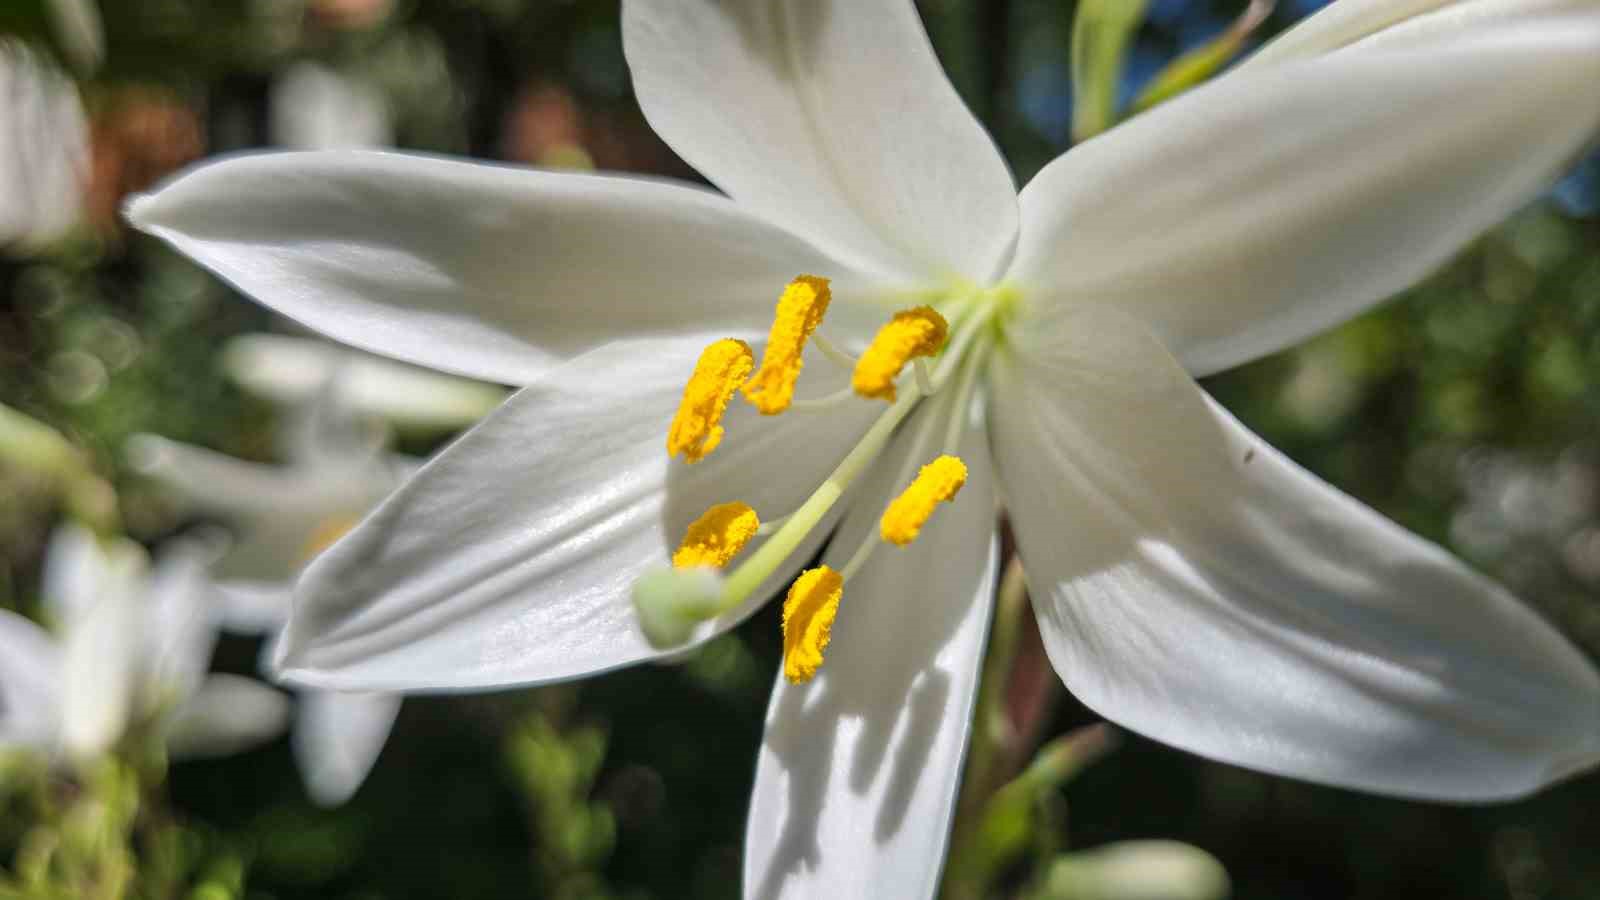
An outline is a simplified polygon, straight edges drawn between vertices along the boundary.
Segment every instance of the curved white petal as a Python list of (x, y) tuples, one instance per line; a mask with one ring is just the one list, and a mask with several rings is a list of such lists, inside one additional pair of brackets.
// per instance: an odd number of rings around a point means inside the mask
[[(847, 582), (821, 672), (807, 685), (792, 685), (779, 675), (770, 706), (746, 835), (745, 896), (754, 900), (777, 898), (931, 898), (935, 895), (962, 768), (998, 569), (994, 498), (988, 456), (980, 427), (966, 431), (960, 454), (969, 467), (969, 480), (952, 504), (939, 508), (921, 536), (910, 547), (881, 546), (858, 575)], [(951, 403), (948, 397), (910, 419), (872, 474), (827, 552), (827, 564), (840, 569), (863, 538), (876, 533), (882, 510), (915, 476), (919, 467), (938, 455)]]
[(847, 258), (875, 264), (886, 272), (917, 279), (959, 277), (982, 283), (993, 277), (1011, 251), (1017, 230), (1015, 188), (1005, 162), (944, 75), (910, 0), (695, 0), (626, 0), (623, 11), (624, 45), (638, 98), (653, 128), (689, 163), (749, 210)]
[(46, 0), (44, 5), (65, 54), (73, 64), (89, 72), (98, 67), (103, 58), (105, 39), (103, 22), (95, 0)]
[(324, 341), (271, 334), (252, 334), (230, 340), (222, 352), (223, 368), (233, 380), (249, 391), (288, 407), (313, 402), (332, 378), (334, 399), (339, 408), (356, 414), (377, 417), (401, 427), (440, 429), (465, 427), (482, 418), (505, 398), (507, 392), (498, 386), (444, 375), (342, 348)]
[(102, 581), (96, 601), (66, 624), (63, 639), (62, 720), (62, 745), (76, 757), (93, 757), (110, 749), (122, 736), (133, 713), (147, 634), (139, 605), (144, 604), (142, 572), (119, 568)]
[[(648, 568), (663, 565), (688, 524), (713, 504), (741, 499), (767, 518), (789, 513), (813, 490), (882, 409), (872, 403), (852, 403), (824, 416), (797, 411), (763, 419), (740, 399), (730, 405), (725, 439), (712, 456), (692, 467), (667, 458), (664, 437), (696, 358), (709, 339), (617, 343), (586, 354), (519, 393), (428, 464), (347, 537), (315, 561), (302, 580), (279, 660), (284, 677), (301, 684), (347, 690), (462, 689), (550, 681), (576, 677), (660, 656), (640, 631), (629, 599), (632, 582)], [(743, 609), (701, 627), (700, 640), (733, 625), (787, 576), (779, 570)], [(821, 528), (794, 556), (804, 561), (828, 530)], [(820, 361), (814, 366), (830, 388), (844, 380)]]
[(1270, 353), (1360, 312), (1417, 280), (1547, 185), (1600, 129), (1600, 20), (1570, 18), (1547, 24), (1487, 29), (1467, 40), (1431, 43), (1412, 50), (1352, 52), (1218, 80), (1078, 147), (1047, 167), (1022, 193), (1024, 232), (1012, 273), (1045, 328), (1082, 304), (1119, 309), (1147, 323), (1193, 372), (1204, 374)]
[(15, 39), (0, 39), (0, 249), (14, 246), (28, 250), (62, 237), (80, 218), (89, 165), (88, 123), (76, 85), (62, 72)]
[(69, 627), (76, 618), (93, 607), (100, 597), (107, 575), (108, 562), (97, 537), (88, 528), (68, 520), (53, 531), (46, 548), (40, 591), (48, 618), (61, 627)]
[(0, 610), (0, 748), (23, 747), (49, 752), (55, 748), (58, 737), (62, 670), (61, 649), (45, 630), (28, 619), (7, 610)]
[(345, 693), (325, 691), (306, 691), (298, 696), (292, 743), (294, 753), (309, 795), (319, 805), (329, 807), (341, 805), (355, 793), (370, 772), (387, 739), (403, 699), (400, 694)]
[(132, 224), (162, 238), (270, 307), (347, 344), (430, 367), (504, 384), (528, 384), (558, 361), (615, 338), (698, 334), (708, 330), (763, 336), (782, 287), (800, 272), (836, 278), (835, 295), (847, 298), (858, 289), (845, 267), (711, 192), (660, 180), (544, 171), (409, 155), (351, 151), (242, 156), (199, 166), (128, 206)]
[(1205, 756), (1280, 774), (1394, 795), (1459, 800), (1517, 797), (1600, 759), (1600, 677), (1573, 646), (1514, 598), (1455, 559), (1301, 470), (1210, 401), (1139, 324), (1106, 314), (1073, 319), (1074, 339), (1005, 356), (995, 370), (992, 443), (1047, 650), (1067, 686), (1087, 705), (1136, 731)]
[(220, 548), (190, 538), (167, 544), (152, 570), (145, 602), (144, 674), (157, 689), (182, 697), (191, 695), (205, 677), (217, 639), (222, 610), (217, 604), (207, 570), (218, 556)]
[(175, 711), (167, 727), (167, 748), (176, 758), (201, 758), (225, 756), (245, 751), (275, 738), (284, 731), (289, 719), (289, 700), (285, 694), (258, 681), (237, 675), (215, 673), (208, 676), (193, 695)]
[(1465, 28), (1485, 25), (1492, 21), (1512, 22), (1555, 13), (1593, 11), (1593, 0), (1339, 0), (1324, 7), (1281, 35), (1232, 69), (1230, 74), (1332, 52), (1347, 46), (1370, 46), (1399, 37), (1453, 38), (1460, 35)]

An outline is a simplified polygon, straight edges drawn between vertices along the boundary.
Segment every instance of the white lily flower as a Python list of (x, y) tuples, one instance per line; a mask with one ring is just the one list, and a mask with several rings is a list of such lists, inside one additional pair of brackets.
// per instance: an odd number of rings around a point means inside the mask
[(279, 735), (287, 718), (287, 701), (281, 693), (249, 679), (206, 672), (217, 632), (204, 572), (211, 554), (195, 546), (176, 545), (149, 571), (142, 548), (121, 538), (101, 541), (79, 526), (63, 526), (52, 539), (43, 591), (50, 612), (59, 624), (60, 639), (17, 614), (0, 610), (0, 746), (22, 747), (82, 760), (108, 751), (132, 725), (156, 723), (174, 756), (210, 756), (238, 752)]
[[(153, 480), (195, 512), (213, 515), (232, 525), (238, 538), (214, 569), (215, 593), (223, 602), (222, 625), (240, 633), (277, 635), (288, 620), (293, 601), (292, 583), (307, 562), (340, 537), (419, 465), (415, 460), (388, 454), (383, 434), (352, 435), (351, 422), (343, 416), (341, 384), (348, 375), (358, 375), (366, 387), (378, 387), (397, 373), (400, 387), (439, 384), (463, 390), (487, 387), (383, 361), (356, 360), (360, 368), (341, 365), (352, 353), (311, 341), (270, 339), (229, 349), (236, 355), (252, 356), (256, 365), (230, 364), (230, 370), (242, 368), (273, 389), (294, 394), (299, 374), (323, 374), (326, 384), (300, 403), (314, 407), (291, 432), (288, 466), (247, 462), (211, 450), (150, 435), (137, 435), (127, 450), (132, 469)], [(402, 701), (400, 693), (306, 691), (299, 697), (292, 739), (296, 758), (312, 800), (327, 807), (342, 804), (359, 789), (383, 748)]]
[(61, 237), (80, 219), (89, 166), (88, 123), (77, 88), (65, 74), (20, 42), (0, 39), (0, 248), (32, 249)]
[[(325, 687), (471, 689), (562, 680), (682, 651), (654, 645), (631, 605), (634, 585), (658, 639), (677, 628), (690, 646), (737, 623), (834, 537), (786, 602), (789, 654), (770, 707), (747, 835), (746, 896), (927, 897), (937, 884), (998, 569), (994, 497), (1005, 497), (1050, 658), (1072, 692), (1111, 719), (1183, 749), (1271, 772), (1397, 795), (1475, 800), (1520, 796), (1600, 757), (1600, 677), (1565, 639), (1498, 587), (1292, 464), (1209, 400), (1192, 379), (1294, 344), (1406, 287), (1544, 187), (1600, 129), (1600, 12), (1449, 31), (1398, 49), (1347, 50), (1222, 78), (1071, 150), (1017, 194), (1002, 158), (945, 79), (910, 2), (627, 2), (623, 38), (638, 95), (655, 130), (728, 197), (657, 179), (551, 173), (390, 154), (294, 154), (238, 158), (194, 170), (129, 207), (130, 218), (274, 308), (345, 342), (446, 371), (526, 387), (422, 470), (307, 571), (279, 658), (288, 679)], [(798, 273), (785, 295), (750, 394), (778, 408), (827, 295), (824, 344), (789, 411), (766, 417), (728, 400), (755, 361), (728, 338), (759, 339), (771, 321), (771, 298)], [(748, 547), (724, 574), (659, 569), (697, 515), (729, 502), (679, 550), (694, 564)], [(887, 380), (938, 323), (922, 303), (952, 324), (943, 353)], [(929, 522), (925, 516), (962, 483), (942, 461), (880, 517), (921, 467), (941, 455), (965, 461), (965, 488)], [(833, 360), (865, 372), (868, 400), (852, 397)], [(670, 463), (660, 444), (671, 423), (670, 445), (701, 464)], [(898, 309), (887, 343), (873, 332)]]

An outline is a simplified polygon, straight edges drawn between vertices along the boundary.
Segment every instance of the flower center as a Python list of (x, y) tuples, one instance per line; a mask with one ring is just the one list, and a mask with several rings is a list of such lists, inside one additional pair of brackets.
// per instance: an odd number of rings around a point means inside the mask
[[(1003, 336), (1000, 324), (1014, 304), (1015, 292), (1008, 288), (951, 291), (934, 304), (901, 310), (884, 324), (859, 360), (841, 352), (817, 332), (832, 297), (828, 279), (803, 274), (792, 281), (781, 294), (760, 369), (751, 377), (752, 355), (748, 346), (730, 338), (713, 343), (701, 354), (668, 434), (667, 450), (693, 464), (715, 450), (725, 434), (720, 421), (735, 391), (766, 414), (823, 412), (845, 402), (883, 401), (889, 406), (799, 508), (765, 522), (745, 503), (733, 501), (715, 505), (691, 525), (669, 568), (651, 571), (634, 583), (633, 600), (647, 637), (660, 647), (686, 641), (696, 624), (732, 611), (793, 555), (856, 478), (880, 455), (898, 425), (924, 400), (947, 389), (959, 393), (944, 435), (943, 454), (929, 462), (884, 512), (877, 533), (865, 540), (839, 572), (826, 565), (804, 571), (790, 587), (784, 602), (785, 675), (796, 683), (810, 680), (820, 669), (846, 585), (881, 543), (912, 544), (940, 504), (954, 501), (967, 478), (966, 466), (955, 454), (979, 373), (990, 350)], [(808, 342), (830, 358), (852, 369), (852, 387), (820, 400), (795, 401), (794, 392)], [(758, 533), (769, 538), (745, 560), (723, 572)]]

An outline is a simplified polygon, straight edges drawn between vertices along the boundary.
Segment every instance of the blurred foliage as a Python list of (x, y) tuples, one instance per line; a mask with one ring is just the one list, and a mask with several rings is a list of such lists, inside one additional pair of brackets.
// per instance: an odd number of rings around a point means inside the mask
[[(409, 701), (371, 780), (347, 807), (321, 811), (304, 797), (285, 741), (243, 757), (165, 767), (109, 761), (78, 785), (17, 759), (0, 760), (0, 897), (111, 897), (117, 884), (135, 878), (132, 896), (154, 898), (736, 898), (741, 840), (766, 698), (781, 652), (774, 608), (679, 666), (641, 667), (546, 691)], [(162, 497), (124, 471), (119, 449), (132, 432), (154, 432), (257, 460), (275, 455), (272, 412), (219, 377), (214, 356), (224, 337), (284, 325), (153, 242), (124, 234), (114, 218), (122, 198), (192, 157), (270, 144), (273, 80), (293, 63), (310, 59), (375, 87), (388, 102), (399, 146), (545, 164), (566, 162), (695, 178), (648, 130), (631, 96), (612, 0), (105, 0), (105, 64), (82, 82), (96, 141), (90, 222), (76, 238), (42, 256), (0, 258), (0, 404), (43, 423), (77, 448), (71, 475), (115, 488), (126, 529), (151, 542), (186, 524)], [(1594, 653), (1600, 653), (1600, 237), (1593, 160), (1547, 204), (1535, 204), (1406, 296), (1304, 346), (1209, 380), (1206, 386), (1273, 444), (1360, 499), (1464, 555), (1517, 590)], [(1600, 859), (1591, 830), (1600, 782), (1594, 774), (1519, 804), (1461, 809), (1363, 796), (1228, 768), (1128, 735), (1116, 756), (1065, 781), (1057, 742), (987, 800), (977, 833), (958, 836), (951, 865), (1039, 897), (1076, 897), (1123, 858), (1059, 853), (1149, 837), (1189, 841), (1225, 863), (1237, 898), (1600, 898)], [(996, 135), (1022, 182), (1067, 146), (1074, 114), (1071, 57), (1074, 4), (1057, 0), (924, 0), (922, 11), (957, 88)], [(1246, 3), (1151, 1), (1114, 84), (1096, 85), (1102, 108), (1126, 109), (1179, 54), (1215, 47)], [(62, 510), (53, 472), (0, 473), (0, 607), (31, 609), (43, 537)], [(0, 4), (0, 31), (20, 33), (63, 56), (41, 0)], [(1062, 735), (1095, 719), (1068, 698), (1037, 732)], [(254, 671), (259, 645), (231, 638), (218, 651), (221, 668)], [(1262, 34), (1286, 24), (1315, 4), (1282, 2)]]

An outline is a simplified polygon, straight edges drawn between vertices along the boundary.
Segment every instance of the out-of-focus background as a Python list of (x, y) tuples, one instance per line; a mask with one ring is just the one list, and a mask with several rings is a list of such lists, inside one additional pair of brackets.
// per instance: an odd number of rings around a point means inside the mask
[[(115, 495), (65, 497), (36, 472), (0, 465), (0, 607), (35, 614), (46, 538), (62, 516), (114, 501), (125, 531), (148, 545), (196, 526), (199, 518), (133, 469), (128, 439), (149, 432), (261, 462), (277, 461), (287, 420), (277, 407), (224, 375), (222, 350), (233, 335), (294, 329), (118, 220), (123, 199), (195, 159), (256, 148), (381, 145), (551, 167), (612, 169), (698, 178), (648, 130), (631, 93), (614, 0), (5, 0), (0, 5), (0, 117), (21, 117), (15, 146), (0, 145), (0, 166), (31, 166), (0, 210), (0, 403), (50, 426), (76, 445)], [(174, 873), (143, 896), (280, 898), (737, 897), (745, 811), (764, 709), (781, 648), (775, 608), (679, 666), (632, 669), (569, 686), (477, 697), (410, 698), (370, 779), (346, 806), (324, 810), (307, 799), (285, 738), (232, 758), (173, 764), (163, 785), (165, 830), (134, 838), (135, 864)], [(1600, 167), (1595, 160), (1399, 300), (1301, 347), (1209, 380), (1206, 386), (1265, 438), (1337, 485), (1493, 574), (1541, 610), (1592, 655), (1600, 651)], [(1228, 868), (1236, 898), (1600, 898), (1600, 775), (1592, 774), (1516, 804), (1468, 809), (1381, 799), (1244, 772), (1125, 735), (1119, 747), (1042, 801), (1007, 885), (1020, 890), (1052, 853), (1136, 838), (1177, 838), (1209, 851)], [(1068, 48), (1074, 9), (1069, 0), (928, 0), (920, 5), (937, 49), (963, 97), (997, 137), (1020, 183), (1069, 146), (1073, 116)], [(1244, 2), (1155, 0), (1129, 52), (1124, 101), (1167, 62), (1225, 30)], [(0, 767), (0, 899), (17, 895), (37, 846), (41, 775), (11, 761)], [(217, 667), (254, 673), (260, 640), (225, 637)], [(1045, 736), (1095, 721), (1069, 697), (1054, 699)], [(449, 439), (448, 429), (401, 429), (397, 449), (421, 456)], [(1285, 0), (1257, 36), (1270, 35), (1320, 4)]]

